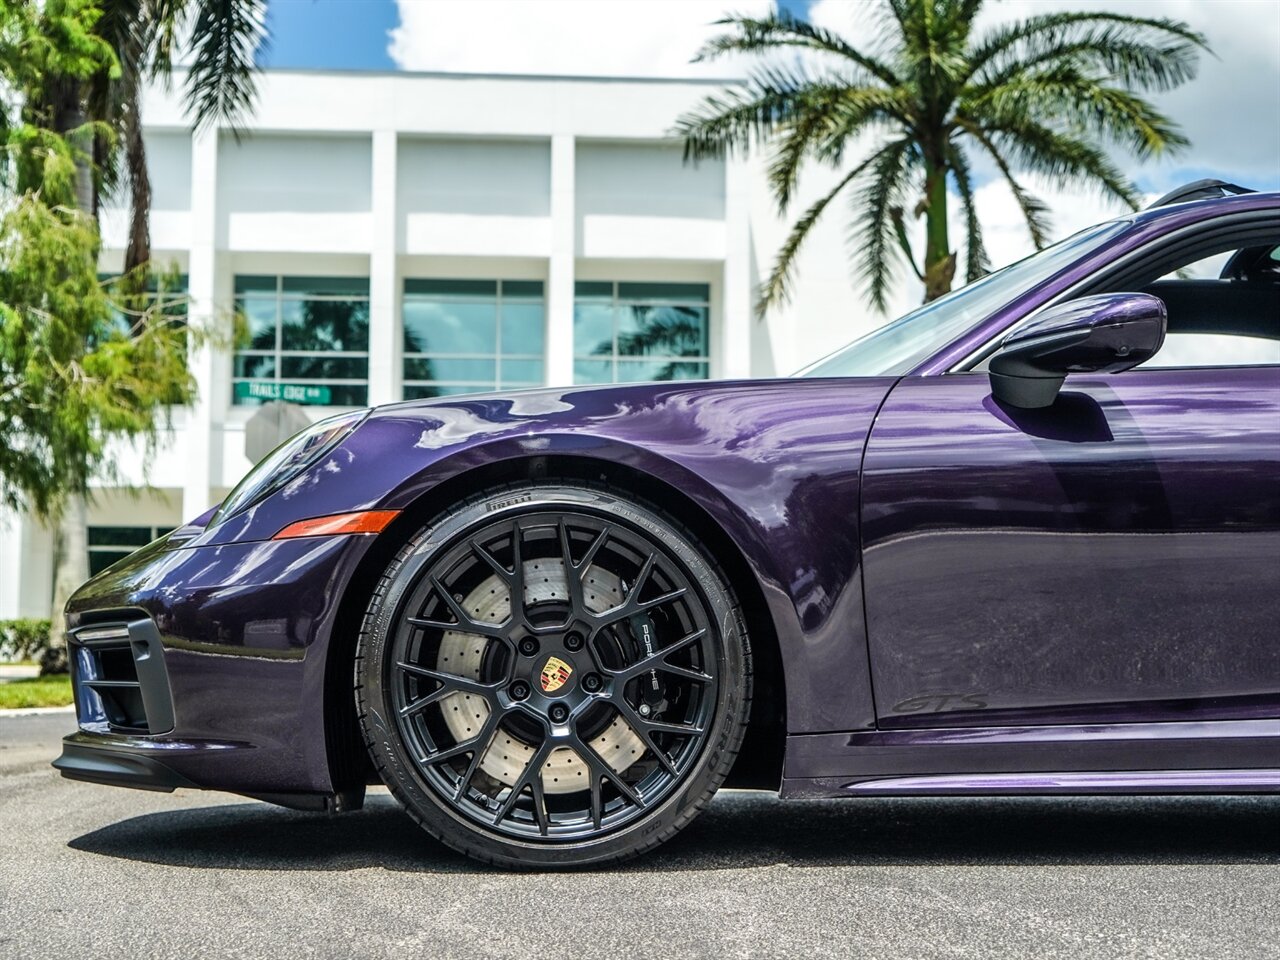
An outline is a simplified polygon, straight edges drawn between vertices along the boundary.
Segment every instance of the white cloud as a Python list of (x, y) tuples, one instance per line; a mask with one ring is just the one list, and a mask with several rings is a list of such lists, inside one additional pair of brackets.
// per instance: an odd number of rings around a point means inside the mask
[(412, 70), (491, 73), (684, 77), (688, 76), (725, 77), (740, 74), (742, 66), (723, 60), (701, 65), (688, 62), (707, 39), (723, 31), (712, 24), (729, 10), (742, 13), (763, 13), (772, 8), (771, 0), (562, 0), (397, 0), (401, 24), (390, 32), (389, 54), (400, 68)]

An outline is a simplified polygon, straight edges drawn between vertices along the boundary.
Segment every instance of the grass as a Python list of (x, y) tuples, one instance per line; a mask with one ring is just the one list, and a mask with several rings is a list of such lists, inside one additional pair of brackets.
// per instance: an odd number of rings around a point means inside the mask
[(0, 682), (0, 709), (65, 706), (74, 702), (69, 675), (58, 675)]

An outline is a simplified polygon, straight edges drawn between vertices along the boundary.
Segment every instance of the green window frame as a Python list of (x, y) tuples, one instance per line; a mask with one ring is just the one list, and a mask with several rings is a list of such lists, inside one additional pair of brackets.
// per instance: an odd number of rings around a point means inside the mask
[(710, 375), (710, 284), (606, 281), (578, 281), (575, 285), (574, 314), (574, 383), (579, 384), (630, 382), (652, 380), (705, 379)]
[(260, 275), (238, 275), (234, 278), (236, 311), (247, 332), (247, 342), (238, 345), (233, 359), (233, 404), (256, 406), (263, 401), (235, 389), (235, 383), (265, 382), (324, 387), (327, 405), (359, 407), (368, 404), (369, 326), (369, 281), (367, 277)]
[(406, 400), (541, 386), (545, 383), (545, 346), (546, 320), (544, 283), (539, 280), (500, 280), (433, 278), (406, 278), (401, 313), (403, 344), (403, 395)]

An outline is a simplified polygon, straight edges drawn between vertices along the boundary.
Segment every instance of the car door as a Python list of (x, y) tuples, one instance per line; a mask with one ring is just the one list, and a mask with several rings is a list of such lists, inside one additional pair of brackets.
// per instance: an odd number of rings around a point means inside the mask
[[(1171, 321), (1165, 349), (1147, 366), (1114, 376), (1071, 375), (1052, 408), (1022, 411), (997, 404), (982, 372), (903, 379), (886, 400), (868, 442), (863, 475), (863, 545), (868, 639), (878, 723), (884, 727), (1152, 721), (1280, 716), (1280, 328), (1280, 314), (1240, 317), (1225, 303), (1220, 331), (1205, 331), (1206, 313)], [(1255, 335), (1244, 345), (1231, 339), (1241, 331)]]

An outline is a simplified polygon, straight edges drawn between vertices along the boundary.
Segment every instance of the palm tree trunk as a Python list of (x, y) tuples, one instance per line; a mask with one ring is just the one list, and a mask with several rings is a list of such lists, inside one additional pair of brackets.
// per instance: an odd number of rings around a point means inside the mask
[(930, 302), (950, 292), (956, 268), (956, 255), (950, 250), (948, 233), (946, 180), (947, 170), (943, 163), (926, 160), (926, 175), (924, 209), (926, 220), (926, 243), (924, 269), (925, 293), (924, 302)]
[(51, 616), (51, 647), (58, 652), (65, 650), (66, 632), (63, 611), (71, 595), (89, 576), (87, 534), (87, 514), (85, 498), (77, 493), (68, 497), (61, 510), (56, 536), (54, 589)]
[[(56, 540), (54, 582), (51, 616), (51, 648), (60, 653), (65, 651), (66, 630), (64, 608), (71, 595), (89, 576), (87, 545), (87, 514), (85, 497), (77, 492), (69, 495), (61, 506)], [(93, 137), (86, 133), (78, 133), (67, 137), (78, 153), (76, 160), (76, 203), (79, 210), (96, 218), (96, 191), (90, 161), (93, 149)], [(84, 126), (86, 119), (79, 82), (71, 79), (63, 79), (59, 93), (56, 120), (58, 132), (68, 134)], [(49, 662), (57, 664), (60, 657), (56, 656)]]
[[(136, 87), (130, 91), (127, 107), (125, 136), (126, 161), (130, 186), (131, 209), (130, 230), (125, 256), (124, 272), (131, 277), (136, 269), (150, 260), (149, 214), (151, 202), (151, 187), (148, 174), (140, 113), (139, 92)], [(140, 285), (145, 285), (141, 277), (134, 277)]]

